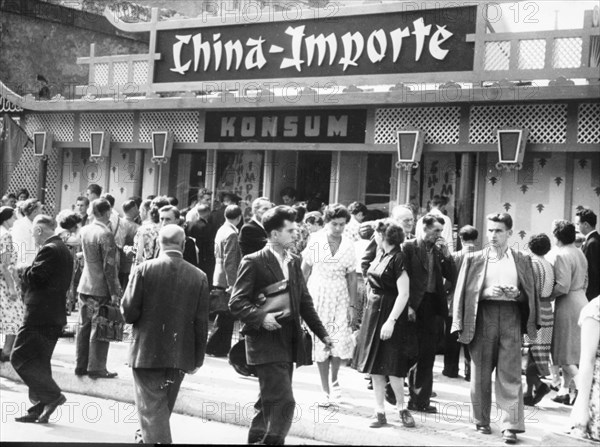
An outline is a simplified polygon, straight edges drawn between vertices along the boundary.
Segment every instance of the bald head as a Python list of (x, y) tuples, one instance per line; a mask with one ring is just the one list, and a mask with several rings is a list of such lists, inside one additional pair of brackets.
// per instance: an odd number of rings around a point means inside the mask
[(413, 213), (411, 209), (404, 205), (396, 205), (392, 210), (392, 218), (395, 223), (401, 226), (406, 234), (408, 234), (412, 232), (414, 224), (414, 217)]
[(160, 230), (158, 236), (158, 241), (163, 252), (167, 250), (177, 250), (181, 252), (183, 248), (185, 238), (185, 234), (183, 229), (177, 225), (167, 225)]

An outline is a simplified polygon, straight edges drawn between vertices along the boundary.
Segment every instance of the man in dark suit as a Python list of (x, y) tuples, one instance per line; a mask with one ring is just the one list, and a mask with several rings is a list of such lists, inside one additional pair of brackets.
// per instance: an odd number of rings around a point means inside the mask
[(198, 262), (197, 266), (206, 274), (209, 279), (213, 277), (215, 264), (214, 251), (214, 240), (217, 229), (210, 220), (210, 209), (207, 204), (199, 203), (195, 209), (198, 217), (186, 223), (186, 232), (188, 236), (194, 239), (198, 250)]
[(496, 369), (495, 390), (496, 403), (500, 417), (504, 442), (513, 445), (517, 440), (516, 434), (525, 432), (521, 368), (521, 335), (526, 332), (531, 339), (535, 339), (540, 325), (539, 306), (535, 292), (531, 259), (519, 252), (509, 248), (508, 240), (512, 234), (512, 218), (507, 212), (487, 215), (487, 233), (489, 244), (485, 249), (465, 258), (456, 282), (454, 297), (452, 332), (459, 332), (458, 341), (468, 345), (474, 367), (471, 379), (471, 397), (476, 430), (484, 434), (491, 434), (490, 424), (492, 379), (491, 375)]
[(18, 332), (11, 358), (12, 365), (23, 381), (29, 388), (29, 398), (33, 405), (24, 416), (15, 419), (19, 422), (30, 422), (47, 423), (51, 415), (58, 406), (66, 402), (66, 398), (52, 377), (51, 360), (56, 343), (66, 321), (66, 294), (70, 285), (73, 267), (72, 255), (60, 237), (53, 235), (57, 224), (50, 216), (38, 215), (33, 222), (32, 233), (36, 244), (40, 249), (31, 266), (26, 269), (23, 276), (23, 293), (26, 309), (23, 323)]
[(242, 228), (239, 235), (239, 241), (241, 252), (243, 256), (253, 253), (262, 249), (267, 244), (267, 233), (264, 228), (262, 221), (263, 216), (267, 210), (272, 209), (272, 204), (268, 198), (264, 197), (261, 197), (254, 200), (252, 204), (252, 210), (253, 216), (249, 223), (245, 224)]
[(183, 260), (182, 252), (185, 236), (183, 229), (175, 225), (168, 225), (161, 229), (158, 236), (161, 252), (158, 258), (144, 262), (136, 267), (123, 298), (122, 309), (125, 321), (133, 324), (133, 338), (130, 353), (130, 364), (133, 369), (135, 401), (139, 417), (143, 443), (172, 443), (169, 420), (185, 373), (194, 373), (203, 365), (208, 327), (208, 282), (205, 273)]
[(454, 262), (447, 247), (447, 243), (441, 235), (443, 229), (444, 221), (441, 217), (427, 214), (422, 218), (423, 232), (421, 238), (407, 241), (403, 244), (402, 249), (406, 257), (406, 267), (410, 279), (409, 318), (416, 322), (419, 344), (419, 351), (416, 364), (409, 370), (408, 380), (410, 396), (408, 406), (409, 410), (420, 411), (431, 413), (437, 412), (436, 408), (430, 405), (433, 381), (433, 367), (435, 359), (439, 327), (437, 317), (445, 318), (448, 313), (447, 301), (443, 284), (444, 278), (452, 283), (455, 279), (455, 271)]
[(92, 223), (82, 228), (80, 233), (84, 263), (84, 267), (77, 290), (79, 294), (80, 303), (79, 330), (77, 336), (75, 375), (80, 376), (87, 375), (91, 378), (113, 378), (117, 376), (117, 372), (109, 372), (106, 367), (107, 358), (109, 347), (109, 342), (91, 339), (92, 319), (98, 315), (100, 306), (108, 304), (118, 305), (121, 297), (121, 289), (118, 277), (118, 263), (117, 247), (113, 233), (108, 227), (112, 208), (109, 202), (102, 197), (91, 202), (91, 206), (94, 219)]
[[(180, 213), (179, 209), (172, 205), (166, 205), (159, 209), (159, 228), (163, 228), (168, 225), (179, 225), (181, 220), (180, 217)], [(183, 257), (185, 261), (196, 267), (199, 267), (198, 256), (198, 250), (195, 242), (192, 237), (187, 236), (184, 242)], [(160, 253), (160, 245), (157, 238), (155, 241), (155, 251), (154, 258), (158, 257)]]
[[(262, 220), (268, 236), (267, 246), (257, 252), (243, 258), (229, 304), (232, 315), (243, 322), (242, 332), (246, 338), (246, 353), (248, 364), (255, 366), (259, 380), (260, 394), (255, 406), (256, 413), (252, 421), (247, 443), (283, 444), (291, 425), (295, 407), (295, 402), (292, 389), (293, 362), (300, 366), (310, 361), (310, 353), (303, 351), (301, 317), (315, 334), (330, 348), (332, 343), (316, 312), (302, 275), (300, 259), (287, 249), (293, 244), (295, 229), (295, 210), (286, 206), (278, 206), (266, 212)], [(260, 308), (259, 294), (261, 290), (284, 279), (288, 281), (290, 299), (291, 317), (278, 321), (279, 313), (267, 313)]]
[(576, 215), (576, 223), (580, 232), (585, 236), (585, 241), (582, 248), (588, 262), (588, 286), (586, 290), (586, 297), (590, 301), (600, 295), (600, 274), (597, 273), (600, 271), (600, 235), (596, 229), (597, 217), (595, 213), (589, 209), (580, 210)]
[[(238, 225), (242, 218), (242, 209), (236, 205), (228, 205), (224, 213), (226, 221), (219, 229), (215, 237), (215, 257), (216, 263), (212, 283), (214, 288), (219, 288), (229, 296), (237, 278), (237, 272), (241, 259), (241, 253), (238, 241)], [(231, 341), (235, 319), (228, 311), (219, 313), (215, 320), (215, 326), (207, 345), (207, 354), (219, 357), (226, 357), (231, 347)]]

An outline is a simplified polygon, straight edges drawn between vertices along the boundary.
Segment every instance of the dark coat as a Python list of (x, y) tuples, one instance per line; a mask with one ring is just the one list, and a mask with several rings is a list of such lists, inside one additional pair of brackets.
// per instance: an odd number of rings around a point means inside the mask
[(243, 256), (256, 252), (264, 248), (267, 242), (267, 233), (258, 223), (253, 220), (243, 226), (239, 235), (239, 243), (242, 255)]
[(169, 251), (156, 258), (145, 262), (136, 267), (129, 282), (122, 301), (122, 308), (125, 321), (133, 324), (133, 337), (130, 354), (130, 365), (134, 368), (174, 368), (189, 372), (203, 365), (207, 341), (209, 290), (206, 276), (202, 271), (185, 261), (180, 253)]
[[(422, 301), (426, 289), (428, 274), (428, 260), (425, 242), (421, 239), (412, 239), (403, 243), (402, 250), (405, 256), (405, 266), (410, 279), (410, 291), (409, 304), (416, 312)], [(454, 261), (451, 255), (444, 256), (441, 250), (434, 246), (433, 250), (434, 262), (434, 272), (436, 284), (436, 301), (434, 305), (435, 314), (444, 317), (448, 316), (448, 306), (443, 283), (444, 278), (453, 283), (456, 275)]]
[[(479, 302), (485, 279), (488, 258), (483, 250), (465, 258), (457, 279), (454, 295), (452, 332), (459, 332), (458, 342), (468, 344), (472, 341), (476, 328), (476, 320)], [(520, 291), (526, 299), (519, 303), (521, 316), (521, 329), (523, 334), (527, 334), (531, 340), (535, 340), (537, 336), (537, 330), (540, 326), (541, 320), (539, 309), (539, 298), (535, 292), (534, 275), (530, 258), (517, 251), (511, 249), (516, 266)]]
[(595, 230), (587, 239), (582, 248), (588, 263), (588, 286), (586, 290), (586, 296), (590, 301), (600, 295), (600, 234)]
[(31, 266), (26, 269), (23, 276), (23, 292), (25, 307), (24, 326), (63, 326), (67, 323), (66, 316), (66, 293), (70, 286), (73, 267), (73, 258), (69, 250), (59, 236), (53, 236), (46, 241), (36, 256)]
[(243, 323), (242, 332), (246, 337), (246, 352), (248, 364), (254, 365), (278, 362), (296, 362), (297, 366), (305, 365), (311, 360), (306, 358), (300, 342), (302, 334), (300, 318), (304, 320), (311, 330), (322, 340), (328, 335), (316, 312), (301, 271), (301, 262), (299, 257), (292, 255), (292, 260), (289, 265), (289, 278), (292, 318), (281, 323), (282, 328), (271, 332), (261, 326), (266, 314), (257, 304), (257, 296), (260, 290), (285, 278), (277, 260), (268, 247), (243, 258), (238, 271), (238, 276), (232, 291), (229, 307), (234, 317)]

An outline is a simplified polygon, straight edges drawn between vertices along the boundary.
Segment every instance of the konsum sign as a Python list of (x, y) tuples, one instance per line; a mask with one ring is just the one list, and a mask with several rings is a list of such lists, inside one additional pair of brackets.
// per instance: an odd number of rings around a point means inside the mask
[(268, 22), (158, 30), (156, 52), (162, 56), (155, 62), (154, 83), (193, 82), (313, 77), (363, 76), (384, 74), (471, 71), (473, 67), (474, 45), (466, 41), (466, 35), (474, 33), (476, 24), (476, 6), (403, 12), (390, 12), (361, 15), (343, 15), (326, 19)]

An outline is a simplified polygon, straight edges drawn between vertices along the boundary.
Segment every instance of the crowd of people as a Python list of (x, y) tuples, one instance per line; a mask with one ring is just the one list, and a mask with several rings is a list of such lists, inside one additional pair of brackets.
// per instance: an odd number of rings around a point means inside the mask
[[(169, 420), (184, 373), (195, 373), (208, 355), (224, 358), (230, 352), (235, 321), (241, 322), (247, 362), (257, 373), (260, 393), (248, 438), (249, 443), (283, 444), (292, 422), (295, 403), (292, 388), (292, 366), (316, 362), (321, 380), (320, 407), (335, 405), (345, 394), (338, 372), (346, 364), (367, 376), (374, 395), (373, 429), (387, 425), (385, 400), (395, 404), (399, 421), (408, 429), (416, 425), (411, 412), (435, 413), (433, 362), (443, 345), (445, 377), (458, 378), (461, 348), (464, 353), (464, 379), (469, 381), (476, 431), (491, 434), (492, 376), (495, 370), (495, 401), (501, 413), (502, 439), (512, 445), (525, 430), (524, 405), (536, 405), (554, 389), (553, 402), (572, 406), (573, 434), (600, 441), (600, 239), (595, 212), (586, 208), (578, 211), (573, 221), (554, 220), (550, 234), (533, 234), (526, 247), (510, 247), (514, 219), (507, 213), (490, 214), (486, 218), (485, 241), (473, 225), (463, 226), (454, 241), (451, 219), (444, 212), (445, 197), (434, 196), (429, 212), (417, 217), (411, 205), (394, 205), (388, 218), (369, 219), (369, 209), (358, 201), (349, 205), (297, 202), (293, 188), (281, 192), (283, 205), (275, 206), (270, 198), (260, 196), (251, 203), (251, 217), (245, 220), (238, 195), (223, 192), (215, 206), (211, 192), (201, 188), (194, 203), (181, 211), (176, 197), (131, 197), (117, 208), (114, 197), (93, 183), (71, 208), (53, 217), (43, 214), (43, 205), (24, 191), (3, 196), (0, 211), (0, 289), (3, 344), (1, 361), (10, 361), (29, 388), (33, 405), (18, 422), (44, 422), (66, 399), (51, 377), (50, 359), (69, 312), (79, 311), (75, 375), (108, 380), (118, 375), (107, 368), (108, 342), (93, 337), (92, 324), (103, 305), (119, 306), (127, 323), (132, 325), (131, 361), (140, 426), (135, 439), (147, 442), (171, 442)], [(229, 308), (209, 316), (209, 302), (213, 296), (226, 296)], [(304, 348), (307, 325), (315, 340), (309, 353)], [(526, 355), (524, 392), (522, 377), (522, 354)], [(404, 386), (408, 386), (408, 403), (404, 402)], [(209, 318), (215, 318), (209, 337)]]

